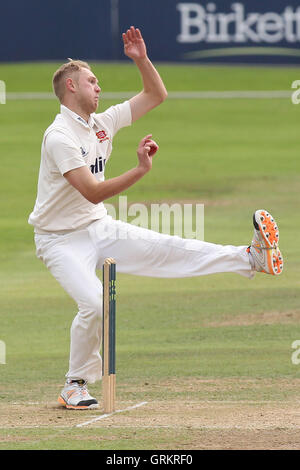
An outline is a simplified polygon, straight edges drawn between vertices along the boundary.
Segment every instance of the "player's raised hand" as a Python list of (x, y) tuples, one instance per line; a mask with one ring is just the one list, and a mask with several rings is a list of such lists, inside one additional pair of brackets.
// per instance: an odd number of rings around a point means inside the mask
[(149, 171), (152, 167), (152, 158), (158, 150), (159, 148), (158, 144), (153, 140), (152, 139), (152, 134), (150, 134), (146, 136), (140, 141), (137, 151), (137, 152), (139, 163), (139, 167), (141, 167), (145, 172)]
[(132, 26), (127, 31), (127, 32), (122, 34), (123, 41), (124, 45), (124, 51), (125, 55), (135, 61), (138, 60), (143, 59), (147, 57), (147, 52), (145, 43), (139, 29)]

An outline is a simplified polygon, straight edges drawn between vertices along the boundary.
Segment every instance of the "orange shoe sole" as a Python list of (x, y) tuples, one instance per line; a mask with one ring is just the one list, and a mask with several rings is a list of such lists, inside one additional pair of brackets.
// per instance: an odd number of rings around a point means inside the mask
[(84, 406), (68, 405), (65, 401), (60, 395), (58, 398), (58, 403), (59, 403), (63, 406), (68, 409), (81, 410), (85, 410), (94, 408), (95, 409), (96, 407), (92, 405), (86, 406)]

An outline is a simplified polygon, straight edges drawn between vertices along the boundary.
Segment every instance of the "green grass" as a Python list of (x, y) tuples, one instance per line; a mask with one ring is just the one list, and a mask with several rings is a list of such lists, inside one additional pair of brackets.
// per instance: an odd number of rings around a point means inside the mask
[[(155, 64), (164, 80), (169, 91), (212, 90), (289, 90), (293, 81), (299, 78), (299, 67), (293, 67), (238, 67), (183, 65)], [(0, 64), (0, 79), (6, 82), (7, 91), (12, 92), (20, 91), (45, 92), (52, 90), (51, 83), (53, 73), (62, 63), (47, 63), (7, 64)], [(90, 62), (91, 67), (98, 78), (103, 91), (131, 91), (140, 89), (141, 80), (134, 66), (130, 63), (112, 63)]]
[[(299, 312), (299, 170), (299, 107), (282, 100), (169, 100), (128, 129), (121, 130), (114, 142), (114, 152), (107, 168), (107, 178), (117, 175), (136, 165), (136, 149), (139, 139), (150, 131), (160, 144), (152, 172), (126, 193), (130, 202), (191, 201), (205, 204), (205, 240), (225, 244), (249, 244), (252, 233), (251, 216), (256, 208), (266, 207), (280, 222), (281, 247), (286, 261), (284, 275), (275, 279), (259, 274), (251, 281), (231, 274), (179, 280), (161, 280), (118, 275), (118, 345), (117, 356), (119, 397), (130, 400), (185, 398), (183, 392), (162, 391), (151, 385), (160, 383), (166, 378), (246, 378), (275, 380), (300, 378), (300, 367), (291, 364), (292, 342), (300, 336), (298, 324), (283, 321), (286, 312)], [(35, 200), (42, 133), (59, 110), (56, 101), (8, 101), (6, 105), (0, 105), (1, 184), (0, 189), (0, 299), (0, 339), (6, 342), (8, 363), (1, 366), (0, 403), (55, 400), (68, 365), (69, 328), (77, 307), (35, 257), (32, 228), (26, 222)], [(42, 448), (93, 449), (157, 448), (157, 443), (181, 442), (189, 446), (183, 431), (136, 431), (134, 438), (124, 429), (73, 430), (63, 444), (56, 431), (49, 426), (41, 430), (28, 429), (0, 430), (0, 449)], [(245, 68), (169, 66), (161, 64), (159, 68), (169, 90), (253, 90), (290, 89), (291, 82), (298, 78), (298, 68)], [(0, 65), (0, 79), (6, 81), (7, 91), (51, 91), (51, 75), (58, 64)], [(140, 79), (133, 65), (96, 64), (95, 68), (105, 91), (140, 89)], [(279, 315), (273, 324), (235, 324), (235, 319), (273, 312)], [(273, 385), (268, 399), (285, 400), (287, 393)], [(262, 390), (242, 391), (239, 400), (261, 398)], [(192, 395), (204, 400), (211, 395), (196, 389)], [(100, 105), (103, 110), (114, 102), (104, 100)], [(128, 390), (129, 384), (137, 387), (136, 393)], [(91, 389), (99, 395), (98, 384)], [(224, 398), (230, 399), (230, 394), (224, 390)], [(13, 437), (6, 443), (7, 434)]]

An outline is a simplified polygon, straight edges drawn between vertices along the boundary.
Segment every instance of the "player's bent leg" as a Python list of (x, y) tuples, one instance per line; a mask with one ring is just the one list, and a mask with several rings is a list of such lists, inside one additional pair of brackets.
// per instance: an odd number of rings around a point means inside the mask
[[(100, 354), (101, 334), (102, 298), (102, 285), (95, 272), (96, 264), (95, 248), (91, 242), (88, 232), (64, 236), (43, 236), (37, 237), (36, 243), (37, 247), (37, 254), (42, 260), (59, 283), (78, 305), (78, 312), (73, 321), (71, 328), (71, 342), (69, 370), (66, 376), (67, 380), (64, 389), (59, 399), (60, 403), (70, 408), (75, 408), (77, 399), (79, 410), (84, 406), (95, 408), (96, 403), (94, 398), (87, 395), (86, 382), (92, 383), (101, 378), (102, 364)], [(83, 380), (84, 385), (73, 385), (69, 390), (70, 380)], [(90, 402), (82, 405), (81, 401)], [(83, 395), (87, 396), (84, 400)]]

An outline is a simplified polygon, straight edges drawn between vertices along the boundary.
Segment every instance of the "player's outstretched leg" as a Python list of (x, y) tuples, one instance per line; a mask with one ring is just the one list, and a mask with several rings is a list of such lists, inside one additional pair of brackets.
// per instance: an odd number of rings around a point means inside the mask
[(270, 213), (265, 210), (257, 210), (253, 216), (254, 233), (252, 243), (248, 250), (251, 256), (250, 257), (253, 263), (253, 266), (256, 271), (262, 272), (273, 275), (279, 275), (283, 269), (283, 258), (279, 249), (278, 242), (279, 244), (279, 230), (276, 222)]

